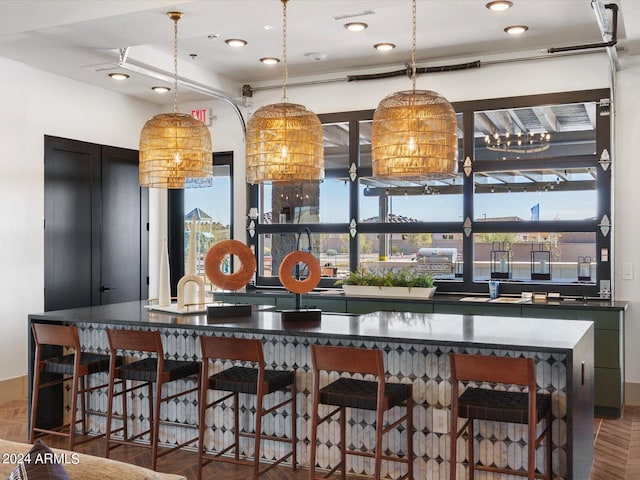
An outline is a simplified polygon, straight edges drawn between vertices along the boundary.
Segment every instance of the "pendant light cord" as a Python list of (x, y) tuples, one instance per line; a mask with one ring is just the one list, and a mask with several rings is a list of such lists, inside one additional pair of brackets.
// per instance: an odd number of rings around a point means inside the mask
[(287, 97), (286, 86), (288, 79), (287, 56), (287, 4), (288, 0), (281, 0), (283, 5), (283, 28), (282, 32), (283, 44), (282, 48), (283, 52), (283, 72), (282, 76), (283, 80), (282, 91), (282, 103), (286, 103), (288, 101)]
[(411, 75), (413, 92), (415, 93), (416, 89), (416, 33), (417, 15), (416, 0), (412, 0), (412, 52)]
[(167, 14), (174, 23), (174, 47), (173, 51), (174, 63), (174, 78), (173, 113), (176, 114), (178, 113), (178, 103), (177, 99), (178, 93), (178, 22), (182, 17), (182, 12), (168, 12)]

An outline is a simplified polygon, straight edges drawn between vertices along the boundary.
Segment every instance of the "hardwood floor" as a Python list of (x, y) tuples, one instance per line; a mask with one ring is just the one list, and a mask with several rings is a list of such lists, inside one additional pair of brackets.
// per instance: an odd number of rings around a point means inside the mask
[[(640, 407), (625, 407), (623, 417), (619, 419), (596, 419), (595, 455), (592, 470), (588, 480), (640, 480)], [(27, 441), (27, 409), (24, 402), (9, 402), (0, 405), (0, 438), (23, 442)], [(158, 461), (158, 471), (184, 475), (190, 480), (195, 479), (197, 470), (197, 458), (194, 452), (184, 451), (170, 454)], [(205, 467), (203, 479), (230, 480), (251, 479), (251, 471), (249, 467), (236, 466), (228, 464), (212, 463)], [(112, 458), (148, 467), (150, 463), (150, 457), (146, 448), (124, 446), (112, 451)], [(303, 468), (294, 471), (287, 467), (276, 467), (261, 478), (265, 480), (302, 480), (308, 478), (308, 471)], [(103, 456), (104, 443), (101, 439), (78, 446), (77, 451)], [(66, 439), (61, 438), (47, 437), (47, 444), (65, 449)]]

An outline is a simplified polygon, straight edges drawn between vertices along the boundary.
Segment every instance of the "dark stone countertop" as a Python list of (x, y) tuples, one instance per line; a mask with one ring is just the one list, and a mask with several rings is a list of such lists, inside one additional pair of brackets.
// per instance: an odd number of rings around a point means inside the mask
[(142, 327), (169, 328), (180, 328), (219, 331), (227, 330), (321, 338), (358, 338), (364, 341), (387, 340), (409, 343), (447, 345), (478, 345), (489, 348), (502, 347), (509, 349), (543, 351), (570, 351), (593, 326), (592, 321), (548, 319), (475, 315), (410, 313), (406, 312), (377, 312), (361, 315), (323, 313), (320, 322), (282, 322), (280, 314), (271, 307), (254, 306), (252, 316), (248, 317), (207, 319), (207, 314), (175, 315), (150, 311), (145, 308), (146, 302), (129, 302), (117, 304), (55, 311), (29, 315), (29, 321), (75, 323), (81, 322)]

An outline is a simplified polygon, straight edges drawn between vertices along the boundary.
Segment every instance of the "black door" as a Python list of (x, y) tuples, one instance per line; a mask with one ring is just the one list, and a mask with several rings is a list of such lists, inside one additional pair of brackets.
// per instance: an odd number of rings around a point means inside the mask
[(148, 213), (148, 189), (140, 189), (138, 174), (138, 151), (109, 147), (102, 147), (102, 228), (101, 269), (101, 304), (117, 303), (148, 298), (147, 276), (148, 268), (148, 257), (147, 253), (148, 237), (147, 225)]
[(45, 144), (45, 310), (81, 307), (147, 298), (148, 206), (148, 192), (138, 186), (138, 155), (135, 151), (46, 136)]

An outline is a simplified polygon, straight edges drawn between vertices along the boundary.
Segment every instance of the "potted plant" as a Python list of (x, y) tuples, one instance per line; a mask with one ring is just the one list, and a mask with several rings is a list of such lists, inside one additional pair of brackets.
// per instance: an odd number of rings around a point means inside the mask
[(384, 297), (389, 298), (419, 298), (424, 299), (431, 298), (434, 294), (436, 290), (434, 283), (434, 279), (431, 275), (419, 273), (408, 269), (404, 269), (399, 271), (394, 271), (390, 270), (378, 273), (356, 271), (349, 274), (349, 276), (336, 282), (335, 285), (342, 285), (344, 291), (346, 296)]

